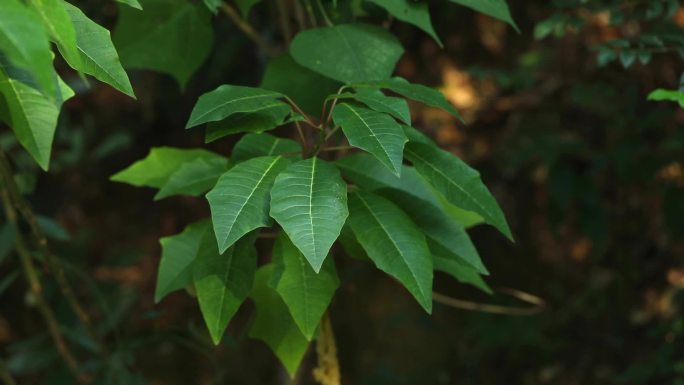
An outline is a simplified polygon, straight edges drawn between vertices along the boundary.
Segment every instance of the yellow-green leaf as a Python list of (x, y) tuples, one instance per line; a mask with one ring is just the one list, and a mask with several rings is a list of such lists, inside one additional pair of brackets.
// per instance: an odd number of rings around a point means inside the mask
[(144, 186), (157, 188), (161, 188), (168, 182), (170, 177), (185, 163), (198, 159), (203, 159), (210, 162), (218, 162), (225, 161), (225, 158), (213, 152), (202, 149), (186, 149), (167, 147), (156, 147), (151, 149), (146, 157), (134, 163), (127, 168), (110, 177), (110, 180), (130, 184), (136, 186)]

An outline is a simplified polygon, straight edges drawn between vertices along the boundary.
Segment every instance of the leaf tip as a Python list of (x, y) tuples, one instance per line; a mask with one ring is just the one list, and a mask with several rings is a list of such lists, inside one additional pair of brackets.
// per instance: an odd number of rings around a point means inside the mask
[(122, 182), (121, 177), (122, 172), (123, 174), (123, 170), (114, 174), (109, 177), (109, 181), (116, 182)]
[(513, 243), (515, 243), (516, 242), (512, 232), (507, 222), (506, 223), (505, 219), (503, 225), (500, 230), (505, 237), (510, 241)]
[(431, 315), (432, 313), (433, 308), (433, 304), (431, 296), (428, 296), (428, 298), (424, 298), (421, 302), (420, 304), (423, 309), (425, 310), (428, 315)]
[(48, 172), (49, 170), (49, 159), (45, 159), (43, 160), (39, 160), (37, 161), (40, 167), (44, 172)]
[(218, 346), (221, 343), (224, 332), (221, 330), (213, 330), (209, 329), (210, 336), (214, 346)]
[(153, 201), (157, 202), (167, 197), (167, 195), (163, 194), (162, 195), (162, 190), (159, 190), (155, 195), (153, 198)]

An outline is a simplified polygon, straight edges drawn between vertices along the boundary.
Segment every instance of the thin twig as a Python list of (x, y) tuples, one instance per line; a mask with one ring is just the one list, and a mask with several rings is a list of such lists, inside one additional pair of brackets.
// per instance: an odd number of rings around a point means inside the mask
[(324, 7), (320, 0), (315, 0), (320, 12), (321, 13), (326, 24), (326, 25), (330, 27), (334, 25), (333, 24), (326, 12)]
[(320, 152), (334, 151), (349, 150), (353, 149), (354, 147), (344, 145), (346, 146), (333, 146), (321, 148), (319, 151)]
[(265, 41), (251, 25), (245, 21), (233, 7), (223, 1), (220, 6), (221, 11), (250, 39), (256, 44), (268, 55), (272, 56), (277, 54), (278, 50)]
[(302, 110), (292, 99), (287, 96), (284, 96), (285, 100), (301, 115), (305, 118), (305, 121), (303, 121), (312, 127), (317, 129), (321, 129), (321, 127), (315, 124), (311, 118), (311, 117)]
[(317, 28), (318, 26), (317, 20), (315, 16), (315, 13), (311, 4), (310, 0), (304, 0), (305, 4), (304, 6), (307, 12), (309, 19), (310, 24), (313, 28)]
[(325, 136), (324, 141), (326, 141), (332, 137), (336, 131), (340, 129), (341, 126), (336, 126)]
[(295, 121), (295, 123), (299, 137), (302, 143), (304, 149), (306, 150), (307, 146), (308, 146), (307, 141), (300, 124), (299, 121)]
[(328, 125), (332, 117), (332, 114), (340, 95), (342, 92), (347, 86), (341, 86), (337, 93), (337, 96), (334, 98), (330, 108), (330, 110), (326, 119), (325, 120), (325, 125)]
[(21, 195), (12, 174), (10, 163), (4, 151), (0, 150), (0, 180), (4, 180), (5, 187), (12, 205), (17, 209), (29, 226), (38, 246), (40, 253), (44, 256), (48, 269), (53, 275), (61, 292), (76, 315), (84, 326), (88, 334), (99, 347), (103, 354), (107, 354), (106, 348), (97, 335), (89, 315), (77, 299), (73, 289), (67, 278), (63, 268), (58, 258), (50, 250), (47, 239), (38, 221), (37, 217), (28, 203)]
[(463, 300), (451, 297), (437, 292), (433, 292), (433, 301), (452, 307), (461, 309), (488, 313), (509, 315), (526, 316), (537, 314), (545, 307), (545, 303), (543, 299), (514, 289), (509, 289), (505, 288), (497, 291), (507, 294), (525, 302), (532, 304), (534, 306), (526, 307), (515, 307), (481, 303)]
[(25, 277), (29, 285), (29, 289), (32, 296), (33, 303), (41, 314), (48, 328), (48, 330), (55, 344), (57, 350), (69, 369), (74, 375), (80, 383), (89, 383), (91, 380), (89, 376), (84, 373), (80, 373), (79, 364), (66, 342), (52, 310), (45, 301), (42, 291), (42, 285), (38, 273), (20, 230), (18, 224), (17, 212), (14, 209), (10, 195), (7, 188), (7, 179), (3, 177), (3, 188), (0, 193), (6, 218), (8, 222), (15, 228), (15, 249), (19, 255)]

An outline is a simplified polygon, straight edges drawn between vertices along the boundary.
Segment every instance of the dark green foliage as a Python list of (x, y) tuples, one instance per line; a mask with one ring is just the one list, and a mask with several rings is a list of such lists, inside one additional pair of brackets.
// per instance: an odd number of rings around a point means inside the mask
[[(552, 69), (546, 50), (535, 46), (525, 55), (506, 45), (518, 29), (504, 0), (426, 2), (409, 0), (302, 1), (302, 16), (292, 13), (270, 23), (268, 17), (284, 12), (278, 1), (121, 0), (112, 40), (107, 16), (92, 21), (77, 5), (58, 0), (0, 0), (0, 117), (14, 132), (0, 138), (2, 149), (19, 143), (42, 169), (48, 170), (53, 144), (61, 151), (56, 167), (103, 158), (120, 147), (146, 147), (149, 155), (111, 176), (111, 181), (155, 189), (156, 209), (174, 214), (162, 231), (138, 212), (137, 236), (163, 234), (154, 298), (161, 315), (183, 296), (169, 294), (182, 290), (197, 298), (199, 313), (181, 315), (193, 342), (178, 343), (204, 352), (211, 343), (233, 349), (242, 335), (261, 340), (273, 351), (291, 377), (295, 377), (312, 340), (317, 339), (321, 321), (346, 286), (356, 300), (338, 305), (348, 313), (364, 312), (363, 317), (384, 317), (378, 329), (401, 341), (403, 315), (386, 316), (397, 309), (417, 319), (415, 309), (433, 314), (433, 286), (458, 281), (487, 294), (495, 293), (482, 276), (518, 272), (530, 282), (549, 273), (512, 258), (492, 258), (515, 236), (494, 195), (516, 200), (483, 183), (524, 184), (530, 174), (545, 184), (543, 193), (523, 197), (513, 225), (528, 240), (528, 223), (550, 222), (538, 236), (550, 244), (548, 231), (581, 233), (581, 242), (561, 247), (579, 261), (592, 255), (582, 250), (588, 241), (596, 254), (616, 245), (610, 229), (621, 221), (602, 201), (633, 202), (630, 189), (643, 182), (662, 196), (660, 222), (668, 234), (681, 235), (682, 197), (676, 169), (683, 141), (658, 128), (665, 120), (656, 113), (639, 115), (613, 103), (617, 99), (639, 111), (639, 103), (673, 101), (684, 107), (683, 86), (653, 84), (647, 101), (645, 90), (621, 89), (593, 78), (538, 85)], [(679, 5), (660, 0), (636, 5), (612, 1), (557, 0), (534, 29), (535, 39), (559, 39), (587, 28), (586, 15), (610, 14), (610, 25), (631, 31), (635, 23), (657, 24), (646, 33), (629, 33), (591, 46), (604, 72), (652, 64), (656, 53), (684, 53), (681, 31), (669, 23)], [(131, 97), (136, 97), (125, 69), (157, 71), (174, 77), (163, 81), (146, 72), (135, 72), (134, 83), (146, 112), (164, 104), (167, 113), (159, 127), (187, 148), (167, 147), (160, 130), (138, 142), (129, 136), (110, 142), (86, 138), (55, 131), (62, 104), (77, 93), (81, 102), (87, 86), (78, 82), (88, 75)], [(488, 94), (480, 117), (490, 131), (513, 127), (514, 136), (477, 149), (496, 161), (500, 176), (484, 161), (482, 174), (455, 154), (474, 152), (468, 145), (449, 143), (448, 151), (426, 134), (450, 126), (461, 135), (463, 121), (473, 121), (472, 111), (461, 114), (451, 102), (458, 99), (447, 85), (445, 92), (406, 80), (442, 71), (441, 65), (468, 79), (494, 83), (498, 94)], [(479, 383), (471, 368), (502, 344), (523, 356), (533, 350), (541, 382), (565, 368), (545, 365), (558, 347), (539, 337), (542, 321), (503, 321), (467, 316), (458, 320), (465, 327), (464, 340), (482, 342), (478, 348), (458, 344), (472, 359), (453, 364), (465, 373), (463, 384)], [(142, 377), (127, 370), (148, 339), (124, 335), (107, 361), (84, 361), (85, 370), (105, 379), (100, 383), (143, 383)], [(458, 71), (451, 68), (452, 54), (463, 49), (463, 40), (443, 33), (448, 12), (458, 12), (459, 21), (491, 48), (493, 57), (516, 70), (479, 67), (460, 73), (461, 63), (479, 63), (466, 57), (456, 59)], [(573, 325), (575, 314), (621, 305), (601, 297), (594, 299), (607, 278), (592, 270), (592, 281), (566, 309), (558, 281), (543, 289), (564, 308), (557, 311), (563, 325)], [(9, 351), (11, 372), (42, 370), (58, 357), (46, 337)], [(98, 333), (118, 337), (137, 293), (108, 293), (96, 299), (104, 304)], [(672, 347), (657, 351), (665, 361), (633, 366), (610, 381), (647, 383), (681, 370)], [(454, 372), (405, 377), (385, 371), (382, 360), (373, 358), (373, 370), (363, 370), (372, 383), (456, 383)], [(63, 332), (84, 358), (100, 350), (91, 334), (71, 326)], [(227, 18), (265, 50), (257, 54), (238, 44), (225, 44)], [(13, 226), (0, 225), (0, 263), (5, 261), (22, 235)], [(69, 242), (71, 237), (57, 222), (38, 217), (50, 241)], [(654, 338), (680, 338), (681, 320), (672, 319)], [(19, 269), (0, 278), (0, 295), (16, 286)], [(17, 173), (16, 181), (26, 192), (36, 187), (35, 181)], [(223, 68), (222, 54), (237, 56), (240, 67)], [(148, 118), (142, 113), (122, 124), (134, 130)], [(373, 295), (397, 308), (373, 308)], [(448, 324), (436, 306), (432, 323)], [(388, 342), (375, 335), (364, 337), (369, 345)], [(416, 55), (445, 55), (416, 64)], [(468, 229), (483, 222), (491, 226), (475, 230), (474, 243)], [(114, 193), (110, 199), (124, 209), (128, 203)], [(158, 319), (160, 314), (136, 314), (139, 319)], [(180, 107), (181, 93), (195, 105)], [(17, 155), (17, 165), (28, 164), (29, 156)], [(539, 206), (545, 206), (545, 216), (531, 217)], [(402, 289), (383, 294), (380, 284)], [(568, 88), (564, 98), (554, 93), (559, 86)], [(190, 222), (175, 236), (168, 230)], [(54, 383), (74, 374), (56, 373)], [(640, 235), (627, 231), (624, 244)], [(580, 281), (584, 272), (580, 269), (569, 276)], [(342, 337), (342, 347), (360, 342)], [(590, 323), (577, 326), (593, 336)], [(89, 230), (109, 236), (107, 227)], [(213, 151), (195, 147), (203, 140)], [(519, 365), (517, 357), (501, 365)], [(71, 179), (92, 177), (87, 171)], [(417, 351), (419, 362), (430, 356)], [(55, 71), (67, 65), (75, 72)], [(444, 44), (447, 53), (433, 53)], [(541, 111), (524, 109), (541, 104)], [(130, 191), (111, 183), (108, 188)], [(45, 259), (36, 248), (36, 261)]]

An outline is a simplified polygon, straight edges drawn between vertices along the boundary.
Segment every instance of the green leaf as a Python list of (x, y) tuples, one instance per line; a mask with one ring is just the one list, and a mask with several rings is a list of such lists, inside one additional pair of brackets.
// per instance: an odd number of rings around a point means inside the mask
[(364, 104), (375, 111), (386, 113), (407, 124), (411, 125), (411, 118), (408, 104), (405, 99), (396, 97), (388, 97), (378, 90), (364, 89), (360, 89), (351, 96), (356, 100)]
[(223, 2), (223, 0), (203, 0), (203, 2), (209, 11), (210, 11), (214, 14), (217, 14), (220, 6)]
[(355, 154), (341, 159), (336, 163), (345, 177), (365, 190), (372, 191), (389, 199), (402, 208), (421, 229), (430, 242), (442, 245), (451, 257), (460, 259), (482, 272), (486, 275), (487, 271), (472, 244), (461, 221), (450, 214), (441, 201), (441, 198), (413, 168), (408, 166), (403, 166), (401, 177), (397, 178), (375, 160), (365, 154)]
[(52, 61), (52, 55), (47, 33), (43, 27), (40, 19), (37, 15), (18, 0), (3, 0), (0, 15), (0, 50), (12, 66), (27, 71), (31, 77), (24, 76), (28, 84), (37, 84), (46, 95), (46, 99), (55, 99), (51, 96), (57, 90)]
[(677, 90), (657, 89), (653, 91), (648, 95), (648, 100), (657, 101), (668, 101), (677, 102), (681, 108), (684, 108), (684, 92), (682, 92)]
[(337, 105), (333, 111), (333, 121), (341, 127), (351, 146), (367, 151), (398, 176), (400, 174), (403, 155), (403, 149), (407, 139), (401, 127), (391, 116), (365, 108), (346, 103), (342, 103)]
[(359, 260), (368, 261), (370, 260), (360, 244), (359, 243), (348, 224), (345, 224), (338, 240), (347, 255), (352, 258)]
[(437, 193), (437, 197), (445, 211), (445, 213), (453, 219), (462, 224), (465, 228), (469, 228), (477, 225), (485, 223), (485, 220), (478, 214), (472, 211), (467, 211), (455, 206), (448, 201), (445, 197)]
[(64, 0), (30, 0), (30, 3), (40, 18), (45, 29), (56, 43), (59, 47), (60, 51), (65, 52), (67, 57), (68, 56), (78, 61), (79, 55), (77, 44), (76, 31), (69, 15), (66, 10)]
[(296, 35), (290, 47), (290, 52), (295, 61), (303, 66), (330, 78), (344, 83), (386, 79), (390, 77), (399, 58), (403, 53), (403, 49), (395, 36), (380, 27), (364, 24), (345, 24), (336, 26), (305, 30)]
[(397, 77), (387, 80), (366, 82), (350, 85), (357, 89), (366, 87), (388, 89), (396, 93), (405, 97), (427, 105), (445, 110), (457, 118), (462, 121), (461, 116), (451, 103), (449, 103), (441, 92), (435, 89), (421, 85), (408, 83), (405, 79)]
[(114, 35), (114, 41), (118, 48), (122, 63), (127, 68), (146, 69), (171, 74), (183, 89), (191, 76), (195, 73), (210, 54), (213, 44), (213, 30), (210, 13), (203, 5), (196, 2), (184, 0), (143, 0), (144, 12), (128, 7), (119, 7), (119, 19)]
[(39, 215), (36, 219), (39, 226), (42, 228), (43, 232), (47, 238), (52, 239), (59, 241), (66, 241), (70, 240), (70, 236), (67, 230), (62, 227), (59, 223), (51, 218)]
[(432, 309), (432, 289), (433, 267), (432, 257), (422, 233), (404, 212), (398, 207), (388, 200), (372, 193), (358, 191), (351, 194), (349, 201), (349, 223), (355, 236), (369, 257), (379, 269), (394, 277), (402, 283), (429, 314)]
[(290, 162), (281, 156), (267, 156), (250, 159), (237, 165), (222, 175), (214, 187), (207, 195), (211, 210), (214, 229), (221, 254), (243, 236), (256, 228), (268, 226), (271, 222), (268, 214), (270, 201), (270, 191), (276, 177)]
[[(278, 98), (282, 97), (282, 94), (272, 91), (255, 88), (229, 85), (222, 85), (214, 90), (204, 94), (198, 100), (192, 112), (186, 128), (190, 128), (203, 123), (222, 120), (236, 113), (247, 113), (258, 112), (273, 108), (274, 103)], [(277, 103), (286, 104), (281, 102)]]
[(637, 54), (639, 61), (642, 65), (648, 65), (652, 58), (652, 52), (645, 49), (642, 49), (637, 52)]
[[(48, 171), (53, 140), (62, 103), (74, 95), (73, 91), (53, 72), (53, 76), (57, 77), (59, 84), (59, 91), (57, 99), (49, 97), (19, 79), (9, 76), (15, 72), (0, 62), (0, 93), (4, 98), (4, 109), (0, 102), (0, 114), (3, 120), (11, 127), (20, 143), (24, 147), (40, 166), (43, 170)], [(23, 74), (17, 73), (18, 77)]]
[(188, 225), (181, 233), (171, 236), (160, 238), (160, 242), (162, 250), (158, 271), (155, 293), (155, 302), (157, 303), (171, 292), (182, 289), (192, 284), (192, 264), (195, 260), (198, 254), (201, 243), (206, 233), (211, 232), (211, 225), (208, 219)]
[(294, 377), (308, 347), (309, 343), (296, 324), (283, 300), (275, 290), (268, 285), (272, 277), (274, 268), (271, 263), (260, 268), (255, 274), (254, 286), (250, 295), (255, 304), (255, 317), (249, 331), (249, 336), (263, 341), (270, 347), (287, 370), (290, 377)]
[(478, 214), (458, 208), (450, 203), (420, 176), (413, 167), (403, 166), (400, 179), (390, 172), (380, 163), (369, 155), (360, 153), (347, 156), (338, 160), (336, 164), (345, 178), (369, 191), (389, 188), (398, 190), (409, 195), (422, 202), (441, 208), (445, 214), (467, 228), (485, 222)]
[(410, 141), (406, 146), (405, 155), (413, 164), (418, 172), (439, 192), (452, 204), (469, 211), (474, 211), (483, 217), (485, 221), (495, 227), (511, 240), (514, 240), (504, 215), (496, 201), (482, 181), (478, 172), (470, 167), (456, 156), (435, 146)]
[(449, 0), (452, 2), (459, 4), (503, 21), (511, 25), (515, 30), (519, 32), (519, 30), (511, 15), (507, 4), (505, 0)]
[(70, 66), (78, 71), (91, 75), (97, 79), (110, 85), (123, 93), (135, 98), (135, 95), (127, 75), (120, 63), (117, 52), (111, 40), (109, 31), (91, 20), (76, 7), (66, 2), (64, 4), (75, 29), (79, 57), (70, 56), (70, 52), (60, 50), (61, 54)]
[(424, 133), (410, 126), (402, 125), (402, 128), (409, 141), (421, 143), (433, 146), (436, 146), (436, 143)]
[(459, 260), (451, 258), (446, 258), (435, 255), (434, 262), (435, 269), (446, 273), (453, 277), (462, 283), (471, 285), (489, 294), (493, 294), (492, 290), (487, 284), (476, 270)]
[(193, 281), (201, 311), (213, 341), (218, 346), (229, 322), (232, 318), (248, 295), (252, 288), (257, 262), (256, 250), (254, 246), (255, 236), (246, 236), (239, 240), (231, 247), (223, 253), (219, 253), (212, 233), (208, 230), (203, 239), (196, 260), (193, 264), (192, 271)]
[(199, 159), (203, 159), (209, 162), (218, 162), (226, 158), (212, 152), (202, 149), (185, 149), (166, 147), (157, 147), (151, 149), (145, 158), (134, 163), (125, 169), (110, 177), (110, 180), (130, 184), (136, 186), (144, 186), (157, 188), (161, 188), (167, 183), (169, 179), (184, 163)]
[(620, 53), (620, 59), (621, 63), (624, 68), (629, 68), (635, 61), (637, 57), (637, 53), (635, 51), (631, 50), (626, 50), (621, 52)]
[(259, 111), (247, 113), (237, 113), (223, 120), (209, 123), (206, 129), (205, 141), (209, 143), (229, 135), (244, 132), (251, 132), (258, 133), (278, 127), (286, 123), (286, 118), (291, 114), (291, 106), (278, 100), (273, 100), (264, 104)]
[(599, 67), (601, 67), (605, 66), (615, 60), (618, 56), (616, 52), (611, 48), (600, 47), (599, 50), (597, 57), (597, 62)]
[(370, 155), (363, 153), (356, 153), (337, 160), (336, 164), (345, 178), (369, 191), (384, 188), (394, 188), (405, 191), (411, 194), (416, 198), (428, 201), (431, 199), (423, 197), (431, 194), (429, 189), (426, 185), (422, 186), (417, 184), (408, 188), (403, 187), (404, 182), (413, 177), (410, 173), (416, 174), (414, 170), (406, 166), (402, 166), (401, 178), (392, 173), (381, 163)]
[(300, 144), (294, 140), (276, 137), (268, 134), (246, 134), (233, 146), (231, 157), (234, 162), (239, 162), (256, 157), (273, 155), (294, 156), (301, 153), (302, 149)]
[(296, 104), (306, 112), (313, 115), (320, 114), (324, 100), (330, 94), (334, 93), (342, 85), (338, 82), (323, 76), (296, 63), (289, 54), (284, 54), (280, 56), (272, 59), (268, 62), (260, 87), (282, 93), (293, 99)]
[(463, 225), (444, 213), (440, 207), (421, 200), (416, 200), (411, 194), (398, 190), (379, 190), (379, 194), (389, 199), (401, 208), (421, 230), (426, 236), (430, 250), (435, 254), (434, 245), (440, 246), (441, 254), (451, 259), (459, 259), (483, 274), (489, 274), (472, 243)]
[(315, 157), (313, 157), (290, 164), (285, 170), (278, 175), (271, 191), (271, 205), (270, 214), (283, 228), (296, 247), (300, 250), (315, 272), (319, 272), (332, 245), (338, 237), (348, 215), (346, 192), (347, 188), (338, 171), (334, 166)]
[(273, 252), (273, 261), (276, 271), (276, 279), (272, 280), (272, 285), (280, 295), (287, 306), (295, 322), (306, 338), (311, 340), (316, 332), (319, 323), (339, 285), (339, 281), (333, 259), (328, 257), (319, 272), (315, 272), (306, 260), (304, 256), (284, 233), (281, 233), (275, 244)]
[(240, 10), (244, 19), (248, 19), (252, 7), (260, 2), (262, 0), (235, 0), (235, 2), (237, 6)]
[(558, 19), (557, 14), (538, 22), (535, 25), (533, 33), (535, 40), (541, 40), (550, 35), (556, 30), (560, 27), (565, 30), (564, 19)]
[(122, 4), (125, 4), (131, 7), (136, 9), (141, 10), (143, 9), (138, 0), (118, 0), (116, 1)]
[(208, 191), (213, 187), (220, 176), (228, 169), (229, 165), (228, 159), (220, 157), (206, 159), (202, 158), (194, 159), (184, 163), (173, 173), (155, 196), (154, 199), (158, 200), (175, 195), (181, 195), (198, 196)]
[(437, 42), (440, 47), (444, 46), (434, 30), (432, 25), (427, 1), (423, 2), (410, 0), (368, 0), (372, 3), (374, 3), (387, 10), (389, 14), (400, 20), (411, 24), (421, 29), (433, 38)]

